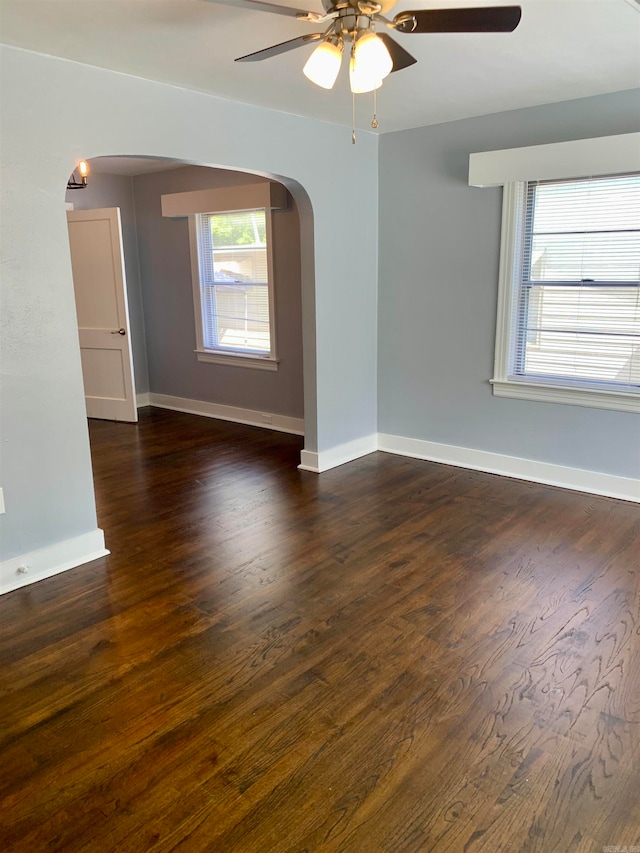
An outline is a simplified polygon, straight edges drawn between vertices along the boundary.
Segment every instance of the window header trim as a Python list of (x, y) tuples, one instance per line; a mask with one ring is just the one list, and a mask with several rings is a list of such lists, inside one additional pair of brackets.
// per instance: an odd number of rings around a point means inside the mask
[(501, 150), (472, 153), (469, 159), (469, 185), (479, 187), (499, 186), (514, 182), (545, 180), (569, 180), (575, 178), (640, 172), (640, 133), (625, 134)]
[(197, 214), (212, 213), (229, 213), (260, 209), (286, 209), (288, 205), (288, 192), (283, 185), (268, 180), (249, 184), (186, 192), (161, 195), (162, 217), (183, 217)]

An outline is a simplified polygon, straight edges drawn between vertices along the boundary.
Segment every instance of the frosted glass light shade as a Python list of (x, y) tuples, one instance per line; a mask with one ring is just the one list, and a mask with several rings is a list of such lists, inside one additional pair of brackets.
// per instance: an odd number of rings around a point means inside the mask
[(331, 89), (334, 85), (340, 68), (342, 57), (342, 47), (324, 40), (313, 52), (307, 61), (303, 69), (305, 76), (315, 84), (326, 89)]
[(384, 43), (375, 33), (368, 32), (358, 38), (355, 44), (355, 57), (356, 69), (358, 76), (362, 75), (371, 79), (382, 80), (392, 71), (393, 63), (388, 50)]
[(349, 70), (351, 91), (355, 94), (369, 92), (377, 89), (382, 86), (382, 79), (369, 76), (363, 72), (354, 57), (351, 56)]
[(83, 178), (87, 176), (89, 171), (87, 162), (83, 160), (78, 163), (78, 170), (80, 174)]

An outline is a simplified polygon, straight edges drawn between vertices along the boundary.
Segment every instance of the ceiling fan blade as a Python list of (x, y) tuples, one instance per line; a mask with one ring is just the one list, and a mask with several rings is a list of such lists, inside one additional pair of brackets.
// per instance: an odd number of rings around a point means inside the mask
[(383, 41), (391, 57), (393, 64), (392, 73), (403, 69), (417, 62), (417, 60), (397, 42), (386, 33), (378, 33), (378, 38)]
[(314, 33), (297, 37), (261, 50), (235, 59), (236, 62), (248, 62), (259, 61), (270, 58), (300, 47), (310, 42), (316, 41), (323, 38), (324, 33)]
[(309, 11), (280, 5), (262, 0), (207, 0), (210, 2), (218, 3), (248, 10), (261, 11), (293, 17), (304, 16), (308, 15)]
[(430, 9), (402, 12), (395, 16), (392, 23), (397, 31), (403, 33), (442, 33), (465, 32), (511, 32), (518, 26), (522, 14), (520, 6), (499, 6), (492, 7), (457, 8), (445, 9)]

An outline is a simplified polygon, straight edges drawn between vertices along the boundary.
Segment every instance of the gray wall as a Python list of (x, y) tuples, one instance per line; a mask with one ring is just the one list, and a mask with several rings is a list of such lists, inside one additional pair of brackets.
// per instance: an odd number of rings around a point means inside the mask
[(262, 411), (299, 418), (303, 418), (302, 326), (300, 266), (300, 229), (297, 209), (292, 198), (287, 210), (273, 211), (273, 236), (277, 348), (279, 363), (277, 372), (198, 362), (195, 352), (196, 342), (188, 222), (187, 218), (165, 218), (161, 212), (161, 195), (166, 194), (237, 185), (263, 180), (255, 175), (197, 167), (184, 168), (137, 176), (133, 180), (149, 369), (150, 388), (152, 392)]
[(74, 203), (74, 210), (83, 210), (99, 208), (120, 208), (127, 293), (136, 390), (137, 394), (149, 392), (149, 383), (142, 298), (140, 282), (137, 239), (132, 178), (128, 176), (101, 174), (92, 169), (85, 189), (67, 190), (66, 201)]
[(493, 397), (489, 383), (493, 375), (502, 190), (471, 188), (467, 185), (469, 153), (637, 131), (640, 127), (640, 92), (636, 90), (508, 112), (382, 136), (379, 154), (379, 364), (378, 391), (380, 432), (449, 444), (628, 477), (640, 476), (640, 418), (634, 414)]
[[(0, 104), (2, 128), (2, 276), (0, 418), (1, 484), (7, 512), (0, 516), (0, 561), (96, 532), (96, 516), (64, 203), (66, 179), (79, 158), (113, 155), (165, 157), (234, 170), (248, 170), (282, 180), (295, 197), (300, 217), (302, 257), (305, 449), (322, 452), (376, 432), (376, 343), (378, 196), (378, 137), (361, 132), (357, 146), (350, 146), (348, 130), (342, 127), (239, 103), (1, 45), (3, 88)], [(344, 178), (336, 204), (335, 166), (327, 152), (339, 150)], [(367, 252), (354, 252), (353, 223), (367, 236)]]

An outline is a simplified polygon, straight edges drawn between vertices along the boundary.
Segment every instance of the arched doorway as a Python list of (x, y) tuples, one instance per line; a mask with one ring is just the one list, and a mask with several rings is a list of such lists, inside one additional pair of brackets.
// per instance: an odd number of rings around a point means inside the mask
[(304, 247), (301, 238), (301, 224), (308, 210), (300, 214), (293, 192), (281, 195), (285, 200), (271, 217), (272, 333), (277, 345), (268, 373), (263, 369), (264, 361), (253, 365), (244, 357), (233, 360), (222, 358), (208, 364), (198, 351), (199, 300), (194, 298), (194, 262), (189, 217), (163, 215), (163, 199), (198, 198), (204, 193), (223, 193), (231, 210), (239, 208), (251, 187), (268, 186), (267, 178), (252, 173), (205, 167), (170, 159), (118, 156), (89, 159), (90, 177), (84, 189), (67, 189), (67, 207), (74, 206), (70, 217), (86, 217), (76, 211), (118, 209), (121, 221), (129, 321), (127, 331), (131, 339), (138, 404), (173, 408), (250, 423), (296, 433), (305, 433), (304, 411), (302, 285), (302, 265), (312, 253), (312, 247)]

